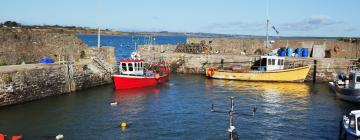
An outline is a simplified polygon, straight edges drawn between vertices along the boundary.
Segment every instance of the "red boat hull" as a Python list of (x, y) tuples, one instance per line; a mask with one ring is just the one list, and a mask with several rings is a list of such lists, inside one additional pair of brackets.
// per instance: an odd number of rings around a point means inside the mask
[(138, 76), (119, 75), (113, 75), (113, 79), (114, 87), (116, 90), (125, 89), (135, 88), (151, 86), (155, 86), (159, 84), (165, 83), (165, 82), (169, 81), (169, 74), (165, 74), (167, 75), (160, 76), (159, 78), (152, 77)]

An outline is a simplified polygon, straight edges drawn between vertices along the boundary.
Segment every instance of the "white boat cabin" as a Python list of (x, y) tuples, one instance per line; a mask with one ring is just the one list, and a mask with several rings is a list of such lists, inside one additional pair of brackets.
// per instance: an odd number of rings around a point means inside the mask
[(351, 134), (351, 135), (360, 136), (360, 110), (354, 110), (349, 113), (349, 116), (345, 116), (343, 117), (344, 121), (345, 128), (347, 132)]
[(267, 71), (280, 70), (284, 69), (284, 63), (285, 59), (284, 57), (272, 56), (261, 56), (261, 60), (259, 68), (260, 71)]
[(121, 60), (120, 62), (119, 69), (119, 73), (123, 75), (144, 75), (144, 61), (142, 60)]
[(360, 89), (360, 71), (356, 70), (354, 70), (350, 72), (349, 77), (349, 88), (358, 89)]

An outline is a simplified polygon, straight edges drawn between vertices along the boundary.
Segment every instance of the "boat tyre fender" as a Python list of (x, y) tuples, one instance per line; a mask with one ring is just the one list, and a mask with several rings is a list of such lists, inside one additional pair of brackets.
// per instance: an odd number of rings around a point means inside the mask
[(214, 74), (214, 69), (210, 68), (209, 70), (208, 68), (208, 74), (207, 72), (208, 76), (212, 77)]

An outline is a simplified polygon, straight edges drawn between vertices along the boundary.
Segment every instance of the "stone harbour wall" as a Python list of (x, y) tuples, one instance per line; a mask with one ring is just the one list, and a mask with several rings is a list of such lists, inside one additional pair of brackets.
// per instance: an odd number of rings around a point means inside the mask
[[(76, 34), (72, 33), (59, 32), (54, 30), (44, 32), (30, 29), (14, 29), (0, 28), (0, 106), (10, 105), (44, 98), (50, 96), (64, 94), (74, 91), (105, 84), (108, 84), (112, 82), (111, 76), (116, 69), (115, 49), (111, 47), (103, 47), (99, 49), (96, 47), (89, 47), (81, 41)], [(44, 57), (49, 57), (55, 60), (55, 64), (38, 64), (39, 60)]]
[(4, 106), (14, 104), (35, 100), (50, 96), (70, 93), (74, 91), (105, 84), (108, 84), (112, 82), (111, 73), (99, 67), (91, 59), (87, 59), (77, 63), (71, 64), (51, 64), (47, 65), (43, 64), (30, 64), (14, 66), (4, 66), (0, 68), (0, 106)]
[[(221, 60), (223, 60), (223, 67), (249, 67), (253, 65), (255, 61), (260, 59), (260, 55), (251, 55), (247, 56), (245, 55), (224, 53), (218, 54), (198, 54), (178, 53), (171, 51), (160, 53), (160, 51), (156, 49), (152, 51), (146, 51), (148, 50), (143, 48), (146, 46), (139, 46), (138, 51), (142, 57), (146, 61), (150, 63), (154, 63), (158, 62), (161, 58), (165, 60), (172, 68), (173, 72), (180, 73), (205, 74), (205, 68), (210, 67), (217, 67), (221, 66)], [(301, 58), (287, 57), (285, 62), (289, 64), (295, 64), (312, 65), (311, 69), (307, 76), (306, 81), (312, 81), (314, 73), (314, 61), (317, 60), (316, 67), (316, 82), (324, 82), (332, 80), (336, 77), (337, 73), (341, 72), (348, 73), (348, 67), (357, 59), (333, 58)], [(160, 46), (158, 45), (154, 45), (151, 47), (157, 48)]]
[(116, 68), (115, 50), (111, 47), (95, 48), (87, 47), (77, 61), (66, 61), (61, 63), (57, 62), (53, 64), (28, 64), (16, 65), (0, 66), (0, 106), (5, 106), (44, 98), (50, 96), (70, 93), (74, 91), (92, 87), (112, 83), (111, 75), (113, 74)]
[(274, 49), (282, 47), (286, 47), (294, 49), (299, 48), (309, 48), (309, 56), (311, 53), (311, 51), (314, 46), (322, 46), (324, 47), (329, 58), (343, 58), (354, 59), (360, 57), (360, 45), (358, 42), (354, 43), (344, 42), (345, 41), (340, 41), (333, 39), (276, 39), (274, 43), (271, 44), (271, 48), (264, 48), (265, 44), (263, 39), (255, 39), (233, 38), (188, 38), (186, 42), (190, 44), (193, 43), (202, 43), (206, 45), (206, 46), (210, 46), (212, 51), (210, 53), (228, 54), (249, 55), (261, 55), (265, 54)]

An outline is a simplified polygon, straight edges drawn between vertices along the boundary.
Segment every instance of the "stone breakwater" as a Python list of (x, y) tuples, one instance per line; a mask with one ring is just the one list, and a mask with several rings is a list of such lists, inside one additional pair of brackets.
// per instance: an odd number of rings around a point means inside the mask
[[(245, 55), (225, 53), (211, 54), (198, 54), (178, 53), (174, 52), (176, 45), (152, 45), (150, 46), (146, 45), (138, 47), (138, 51), (147, 62), (154, 63), (158, 62), (160, 58), (163, 58), (167, 63), (171, 65), (173, 72), (180, 73), (205, 74), (205, 68), (210, 67), (217, 67), (221, 66), (221, 62), (223, 59), (223, 66), (226, 67), (238, 66), (249, 67), (257, 60), (261, 57), (258, 55)], [(336, 58), (292, 58), (285, 58), (288, 64), (298, 63), (296, 64), (312, 65), (311, 69), (305, 81), (312, 81), (314, 78), (314, 71), (316, 74), (316, 78), (315, 76), (317, 82), (323, 82), (333, 80), (336, 76), (338, 72), (348, 72), (348, 66), (352, 64), (355, 60), (354, 59)], [(316, 59), (316, 70), (314, 70), (314, 63)]]
[(341, 41), (333, 39), (276, 39), (274, 43), (271, 44), (272, 48), (264, 48), (264, 40), (260, 39), (248, 39), (226, 38), (188, 38), (187, 41), (188, 44), (195, 43), (201, 43), (207, 46), (211, 47), (211, 51), (209, 53), (231, 54), (246, 55), (263, 55), (276, 48), (284, 47), (293, 48), (293, 50), (297, 48), (307, 48), (310, 50), (315, 46), (320, 46), (326, 49), (326, 55), (331, 58), (343, 58), (354, 59), (360, 57), (360, 43), (356, 42), (351, 43), (349, 42)]
[(111, 76), (113, 72), (103, 68), (99, 64), (95, 62), (97, 60), (87, 59), (80, 62), (64, 64), (51, 64), (47, 65), (43, 64), (30, 64), (11, 66), (5, 66), (1, 67), (0, 72), (0, 106), (15, 104), (24, 102), (39, 99), (50, 96), (63, 94), (78, 90), (110, 83), (112, 82)]
[[(62, 33), (56, 32), (42, 32), (29, 29), (0, 29), (0, 102), (0, 106), (10, 105), (44, 98), (50, 96), (70, 93), (74, 91), (105, 84), (110, 84), (112, 81), (111, 75), (114, 74), (116, 61), (114, 48), (110, 47), (95, 48), (86, 46), (75, 34)], [(52, 58), (56, 61), (60, 60), (61, 63), (57, 62), (53, 64), (38, 64), (39, 59), (43, 57), (48, 57)]]

